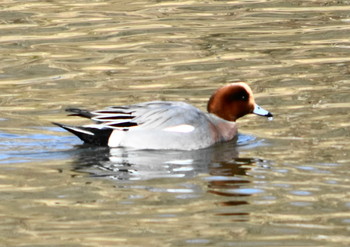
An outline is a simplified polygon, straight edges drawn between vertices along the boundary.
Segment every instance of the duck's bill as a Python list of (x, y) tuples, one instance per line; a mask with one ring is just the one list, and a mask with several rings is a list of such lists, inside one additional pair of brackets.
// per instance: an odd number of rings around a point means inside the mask
[(268, 111), (259, 106), (260, 105), (255, 104), (255, 105), (254, 109), (252, 113), (256, 114), (257, 115), (268, 117), (268, 118), (272, 118), (273, 116), (273, 114), (272, 114)]

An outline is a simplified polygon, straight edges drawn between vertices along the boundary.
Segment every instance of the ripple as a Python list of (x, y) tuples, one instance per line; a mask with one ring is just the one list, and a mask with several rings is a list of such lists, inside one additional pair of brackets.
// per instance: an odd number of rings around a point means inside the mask
[[(28, 245), (80, 245), (87, 242), (92, 246), (135, 246), (139, 245), (166, 246), (200, 245), (223, 246), (282, 246), (289, 245), (308, 246), (321, 245), (348, 246), (349, 208), (348, 192), (349, 136), (348, 106), (349, 102), (349, 6), (346, 1), (164, 1), (67, 1), (6, 1), (1, 2), (0, 45), (1, 96), (0, 143), (2, 221), (0, 225), (3, 245), (13, 246)], [(92, 109), (109, 105), (128, 104), (152, 100), (172, 100), (187, 101), (204, 110), (209, 96), (219, 85), (244, 79), (252, 86), (257, 102), (274, 113), (273, 122), (249, 116), (239, 120), (238, 140), (196, 152), (143, 152), (128, 150), (113, 150), (83, 146), (78, 140), (55, 129), (46, 128), (50, 121), (62, 121), (64, 108), (77, 106)], [(75, 125), (77, 120), (64, 118)]]

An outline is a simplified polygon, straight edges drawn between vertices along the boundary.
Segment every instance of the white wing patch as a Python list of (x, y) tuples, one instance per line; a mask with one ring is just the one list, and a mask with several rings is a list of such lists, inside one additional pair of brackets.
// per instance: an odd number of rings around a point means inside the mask
[(195, 130), (195, 127), (191, 125), (183, 124), (179, 125), (168, 127), (161, 130), (171, 132), (185, 133), (189, 133)]
[(111, 147), (119, 147), (122, 141), (123, 140), (126, 133), (123, 131), (118, 130), (114, 130), (111, 134), (108, 141), (108, 146)]

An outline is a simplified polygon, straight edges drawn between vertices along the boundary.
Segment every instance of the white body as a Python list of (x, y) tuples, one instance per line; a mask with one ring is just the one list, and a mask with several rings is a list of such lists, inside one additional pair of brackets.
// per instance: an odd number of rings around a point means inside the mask
[[(186, 103), (180, 102), (156, 101), (133, 105), (120, 107), (112, 107), (99, 111), (91, 112), (96, 116), (91, 118), (100, 124), (85, 126), (88, 127), (94, 127), (98, 128), (107, 127), (114, 129), (108, 140), (108, 146), (113, 147), (129, 147), (139, 149), (171, 149), (190, 150), (204, 148), (212, 145), (218, 142), (227, 141), (233, 139), (237, 132), (236, 123), (224, 120), (212, 114), (204, 112)], [(133, 119), (127, 120), (133, 123), (137, 123), (137, 126), (127, 127), (114, 127), (113, 124), (117, 124), (126, 120), (115, 120), (118, 116), (122, 119), (122, 116), (134, 117)]]
[(67, 109), (71, 116), (79, 116), (93, 120), (95, 124), (80, 126), (71, 126), (54, 123), (74, 134), (86, 143), (103, 146), (107, 145), (111, 147), (127, 147), (139, 149), (166, 149), (189, 150), (199, 149), (208, 147), (218, 142), (228, 141), (234, 138), (237, 133), (237, 127), (235, 121), (239, 118), (247, 114), (253, 113), (262, 116), (272, 118), (272, 114), (259, 106), (255, 102), (252, 91), (248, 85), (241, 82), (237, 82), (219, 88), (210, 98), (208, 102), (207, 109), (209, 113), (204, 112), (186, 103), (169, 101), (155, 101), (138, 104), (123, 106), (114, 106), (92, 112), (75, 108), (71, 108)]

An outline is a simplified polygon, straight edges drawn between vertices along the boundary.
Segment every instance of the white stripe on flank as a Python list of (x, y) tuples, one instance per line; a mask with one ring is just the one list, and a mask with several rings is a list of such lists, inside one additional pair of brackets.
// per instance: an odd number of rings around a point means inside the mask
[(68, 128), (77, 132), (78, 132), (90, 135), (94, 135), (95, 134), (89, 131), (78, 128), (72, 127), (68, 127)]
[(194, 131), (195, 127), (191, 125), (183, 124), (180, 125), (168, 127), (163, 129), (163, 131), (175, 132), (184, 133), (188, 133)]

